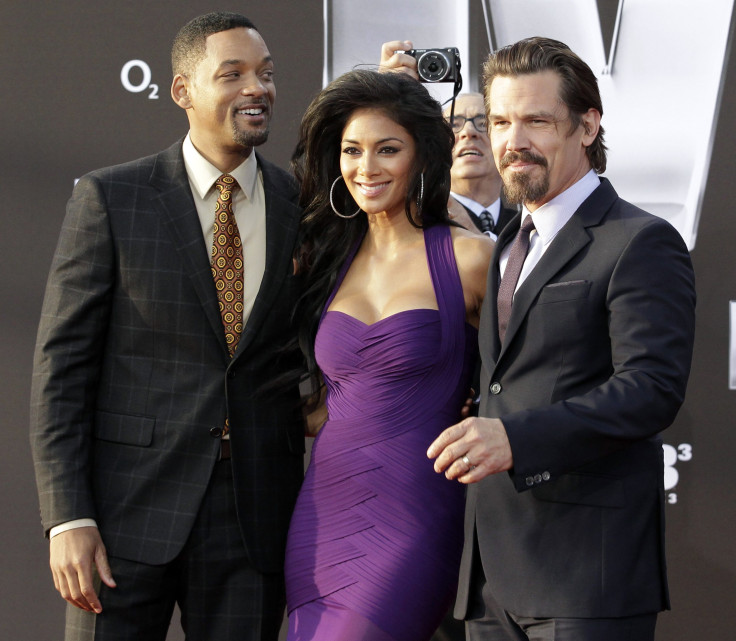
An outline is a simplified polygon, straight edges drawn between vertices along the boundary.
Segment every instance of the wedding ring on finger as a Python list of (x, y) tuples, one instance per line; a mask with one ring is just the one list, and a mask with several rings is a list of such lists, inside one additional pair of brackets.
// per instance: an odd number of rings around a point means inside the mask
[(474, 470), (476, 466), (472, 464), (466, 453), (461, 459), (464, 464), (468, 466), (468, 471)]

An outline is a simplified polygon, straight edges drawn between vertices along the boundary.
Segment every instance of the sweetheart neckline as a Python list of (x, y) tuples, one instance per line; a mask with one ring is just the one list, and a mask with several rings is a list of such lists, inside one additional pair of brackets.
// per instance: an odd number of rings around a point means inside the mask
[[(325, 317), (329, 314), (338, 314), (352, 320), (361, 325), (367, 328), (371, 327), (388, 320), (408, 313), (425, 312), (433, 312), (439, 315), (440, 309), (424, 308), (411, 308), (413, 309), (403, 310), (382, 318), (370, 324), (363, 321), (345, 312), (338, 310), (329, 310), (324, 313)], [(464, 325), (476, 331), (479, 330), (466, 320), (465, 320)]]
[(325, 312), (325, 316), (328, 314), (338, 314), (348, 318), (366, 327), (371, 327), (385, 321), (407, 313), (426, 312), (433, 312), (439, 315), (439, 309), (427, 308), (411, 308), (413, 309), (402, 310), (379, 319), (371, 323), (368, 323), (345, 312), (338, 310), (329, 310)]

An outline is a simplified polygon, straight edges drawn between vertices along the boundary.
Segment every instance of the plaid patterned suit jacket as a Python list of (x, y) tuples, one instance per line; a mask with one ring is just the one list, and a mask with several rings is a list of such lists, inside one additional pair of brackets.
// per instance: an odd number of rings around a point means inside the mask
[(229, 415), (238, 518), (252, 563), (262, 571), (281, 571), (288, 522), (303, 474), (304, 431), (296, 386), (283, 386), (275, 391), (262, 392), (263, 384), (299, 362), (296, 354), (282, 349), (291, 332), (289, 318), (298, 289), (291, 259), (300, 213), (295, 185), (289, 175), (259, 157), (266, 199), (267, 238), (266, 269), (260, 290), (234, 357), (229, 359), (206, 249), (185, 170), (180, 141), (162, 153), (117, 166), (96, 171), (80, 179), (70, 199), (47, 285), (36, 348), (31, 403), (31, 439), (44, 528), (87, 516), (96, 519), (110, 555), (151, 564), (165, 563), (178, 555), (188, 535), (219, 453), (219, 439), (210, 435)]

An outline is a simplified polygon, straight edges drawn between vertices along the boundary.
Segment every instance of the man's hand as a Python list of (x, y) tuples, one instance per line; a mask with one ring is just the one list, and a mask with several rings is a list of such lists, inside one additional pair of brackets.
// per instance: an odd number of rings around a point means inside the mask
[(381, 58), (379, 66), (379, 71), (388, 71), (405, 73), (419, 81), (417, 70), (417, 62), (414, 57), (404, 53), (395, 53), (398, 51), (407, 51), (413, 49), (413, 45), (411, 41), (391, 41), (383, 44), (381, 50)]
[(103, 609), (94, 588), (93, 575), (95, 566), (103, 583), (111, 588), (116, 587), (108, 561), (105, 548), (98, 529), (94, 527), (82, 527), (61, 532), (50, 540), (50, 563), (55, 587), (66, 601), (85, 611), (100, 613)]
[(472, 483), (477, 482), (489, 475), (509, 470), (513, 465), (513, 456), (503, 423), (498, 418), (486, 418), (472, 417), (448, 428), (432, 443), (427, 452), (427, 457), (436, 459), (433, 467), (437, 473), (445, 472), (445, 476), (451, 480), (455, 479), (462, 483)]

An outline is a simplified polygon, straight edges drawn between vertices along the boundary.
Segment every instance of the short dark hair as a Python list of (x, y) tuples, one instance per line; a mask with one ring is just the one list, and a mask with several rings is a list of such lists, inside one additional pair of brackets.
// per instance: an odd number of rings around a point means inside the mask
[[(556, 72), (561, 80), (559, 97), (567, 107), (570, 115), (572, 134), (582, 123), (582, 115), (592, 108), (603, 114), (602, 103), (596, 77), (588, 65), (565, 44), (557, 40), (540, 37), (530, 37), (500, 49), (489, 55), (483, 67), (483, 81), (487, 113), (491, 108), (489, 103), (491, 83), (496, 76), (511, 77), (548, 71)], [(604, 130), (602, 125), (595, 140), (585, 149), (591, 165), (598, 174), (605, 172), (607, 161), (604, 140)]]
[[(409, 180), (405, 202), (406, 215), (413, 225), (427, 227), (438, 224), (452, 225), (447, 209), (449, 196), (454, 134), (443, 116), (441, 107), (422, 84), (405, 74), (358, 69), (342, 75), (319, 93), (306, 110), (301, 123), (299, 139), (290, 164), (301, 184), (300, 203), (304, 210), (296, 256), (298, 271), (305, 279), (302, 297), (296, 311), (299, 324), (299, 340), (311, 371), (316, 372), (313, 345), (322, 309), (335, 284), (338, 273), (349, 253), (367, 230), (367, 217), (362, 213), (350, 220), (337, 217), (330, 204), (330, 187), (339, 176), (342, 134), (352, 114), (361, 109), (379, 110), (410, 133), (415, 147), (415, 162)], [(335, 206), (346, 215), (359, 209), (348, 190), (342, 184), (334, 193)], [(418, 202), (419, 222), (412, 217), (412, 207)], [(424, 189), (419, 188), (422, 174)]]
[(180, 29), (173, 41), (171, 56), (173, 75), (186, 75), (191, 74), (198, 63), (205, 55), (207, 37), (212, 34), (236, 28), (257, 29), (249, 19), (240, 14), (229, 12), (212, 12), (193, 19)]

